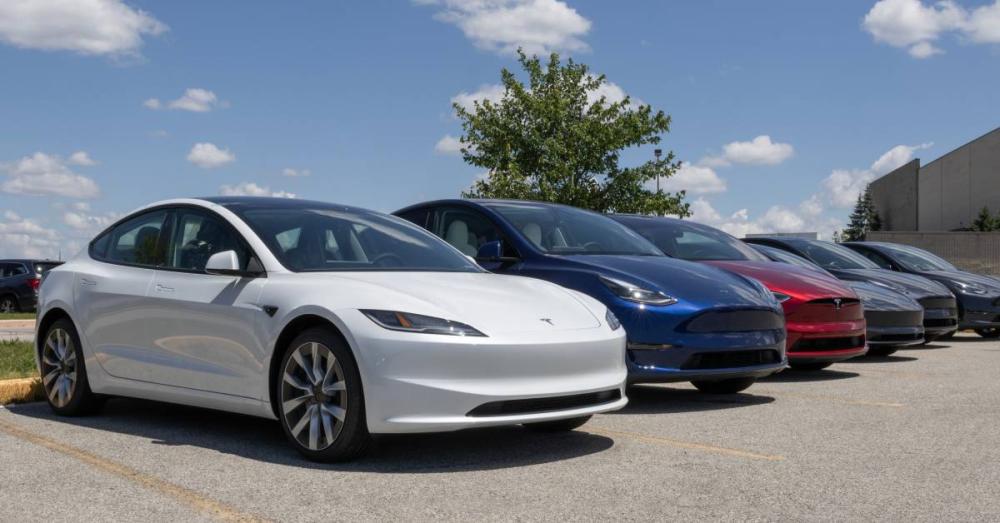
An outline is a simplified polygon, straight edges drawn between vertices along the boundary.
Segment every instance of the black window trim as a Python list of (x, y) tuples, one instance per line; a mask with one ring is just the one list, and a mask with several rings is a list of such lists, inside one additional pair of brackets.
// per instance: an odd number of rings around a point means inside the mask
[(178, 203), (175, 204), (166, 204), (143, 209), (122, 218), (106, 228), (92, 239), (88, 246), (88, 256), (95, 261), (107, 264), (153, 270), (211, 276), (216, 276), (203, 271), (176, 268), (165, 266), (167, 260), (163, 260), (164, 265), (150, 265), (112, 261), (103, 256), (96, 256), (94, 252), (94, 246), (101, 238), (110, 233), (118, 226), (137, 217), (162, 210), (168, 212), (164, 227), (169, 228), (171, 235), (170, 242), (174, 232), (177, 211), (184, 209), (199, 211), (217, 218), (223, 225), (227, 229), (244, 243), (249, 250), (251, 255), (250, 260), (256, 259), (263, 270), (257, 277), (267, 277), (267, 272), (249, 241), (224, 217), (212, 209), (192, 204)]

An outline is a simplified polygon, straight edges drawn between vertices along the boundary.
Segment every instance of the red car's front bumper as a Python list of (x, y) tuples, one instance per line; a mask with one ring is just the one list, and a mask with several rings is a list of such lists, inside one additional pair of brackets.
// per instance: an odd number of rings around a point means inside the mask
[(786, 308), (787, 343), (786, 348), (787, 356), (790, 362), (834, 362), (848, 359), (865, 354), (867, 350), (865, 334), (866, 324), (860, 302), (853, 300), (816, 300), (805, 303), (798, 303)]

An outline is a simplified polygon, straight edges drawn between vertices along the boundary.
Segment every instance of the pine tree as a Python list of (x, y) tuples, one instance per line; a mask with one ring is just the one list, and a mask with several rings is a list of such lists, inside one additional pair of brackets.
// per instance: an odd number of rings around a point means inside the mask
[(998, 219), (993, 217), (989, 210), (986, 206), (983, 206), (973, 223), (973, 230), (978, 231), (985, 232), (998, 230)]
[(849, 219), (849, 223), (846, 228), (842, 231), (842, 237), (843, 241), (857, 241), (864, 240), (868, 232), (881, 230), (882, 225), (880, 216), (875, 208), (871, 193), (870, 184), (858, 197), (855, 207)]

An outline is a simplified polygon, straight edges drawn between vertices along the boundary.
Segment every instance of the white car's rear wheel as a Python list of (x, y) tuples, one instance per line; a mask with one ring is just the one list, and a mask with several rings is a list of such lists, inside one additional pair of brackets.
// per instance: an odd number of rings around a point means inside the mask
[(305, 456), (315, 461), (343, 461), (351, 459), (362, 453), (370, 440), (366, 424), (360, 376), (353, 358), (340, 338), (324, 329), (311, 329), (298, 336), (289, 346), (282, 363), (278, 397), (279, 401), (278, 409), (284, 431), (292, 444)]
[(71, 321), (65, 318), (56, 321), (46, 331), (40, 354), (40, 363), (43, 388), (49, 405), (57, 413), (63, 415), (78, 415), (90, 413), (100, 406), (100, 398), (91, 392), (88, 380), (83, 356), (78, 335)]

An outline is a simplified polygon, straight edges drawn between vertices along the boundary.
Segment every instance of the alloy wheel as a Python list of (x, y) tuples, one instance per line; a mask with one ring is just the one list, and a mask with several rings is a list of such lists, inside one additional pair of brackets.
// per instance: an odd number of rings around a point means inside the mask
[(0, 298), (0, 313), (11, 313), (16, 312), (16, 306), (14, 301), (12, 297), (7, 296), (7, 297)]
[(73, 338), (65, 329), (57, 328), (50, 331), (45, 341), (42, 352), (42, 378), (44, 389), (49, 400), (55, 407), (64, 407), (71, 401), (76, 388), (78, 364)]
[(310, 341), (294, 349), (283, 370), (281, 393), (281, 409), (284, 420), (291, 434), (300, 445), (312, 451), (322, 450), (332, 446), (343, 429), (347, 411), (346, 385), (343, 368), (333, 353), (325, 344)]

